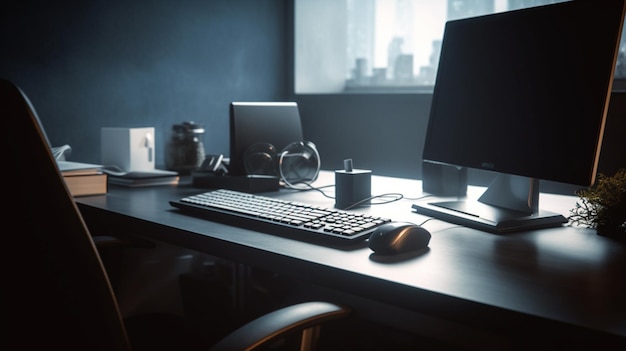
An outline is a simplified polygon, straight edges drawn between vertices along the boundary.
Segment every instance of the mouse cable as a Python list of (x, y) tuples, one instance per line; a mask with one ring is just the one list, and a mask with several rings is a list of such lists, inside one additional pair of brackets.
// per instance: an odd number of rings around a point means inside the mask
[(405, 195), (404, 199), (414, 201), (420, 200), (425, 198), (433, 196), (434, 195), (428, 194), (426, 195), (425, 195), (418, 197), (406, 197)]
[(371, 203), (368, 205), (377, 205), (386, 204), (398, 201), (404, 199), (413, 201), (423, 199), (432, 195), (425, 195), (421, 197), (413, 198), (409, 198), (400, 193), (384, 193), (386, 194), (377, 195), (366, 198), (355, 203), (351, 205), (344, 209), (345, 210), (353, 208), (365, 202), (375, 199), (379, 198), (383, 198), (392, 196), (395, 198), (381, 202)]
[(419, 224), (417, 225), (421, 227), (422, 226), (427, 222), (436, 218), (431, 217), (429, 218), (428, 218), (423, 221)]
[(351, 205), (344, 208), (342, 209), (344, 210), (348, 210), (356, 207), (362, 204), (371, 200), (380, 198), (393, 197), (392, 199), (387, 200), (380, 202), (370, 203), (367, 205), (379, 205), (386, 204), (398, 201), (404, 198), (403, 194), (399, 193), (386, 193), (384, 194), (383, 194), (371, 196), (356, 202)]
[[(383, 198), (393, 196), (393, 198), (389, 200), (384, 201), (375, 203), (371, 203), (368, 205), (376, 205), (385, 204), (401, 200), (403, 198), (404, 198), (403, 194), (397, 193), (387, 193), (385, 194), (377, 195), (365, 198), (349, 206), (341, 209), (344, 210), (348, 210), (356, 207), (368, 201), (379, 198)], [(330, 199), (335, 199), (335, 197), (329, 195), (324, 192), (322, 188), (330, 187), (334, 187), (334, 185), (328, 185), (319, 187), (315, 187), (307, 183), (303, 183), (310, 188), (309, 189), (291, 188), (297, 190), (303, 191), (314, 190), (320, 192), (324, 196)]]
[[(413, 198), (406, 197), (400, 193), (384, 193), (386, 194), (377, 195), (366, 198), (359, 201), (343, 209), (344, 210), (348, 210), (358, 206), (368, 201), (379, 198), (383, 198), (393, 196), (393, 198), (382, 202), (371, 203), (368, 205), (377, 205), (386, 204), (398, 201), (404, 199), (413, 201), (422, 199), (431, 196), (430, 194), (419, 197)], [(316, 190), (325, 197), (330, 199), (334, 199), (336, 198), (327, 194), (322, 190), (324, 188), (333, 187), (336, 185), (327, 185), (315, 187), (310, 184), (306, 182), (302, 184), (309, 188), (304, 188), (288, 187), (293, 190), (304, 191)]]
[(336, 198), (327, 194), (322, 190), (323, 188), (334, 187), (334, 185), (327, 185), (316, 187), (315, 187), (308, 183), (303, 183), (301, 184), (309, 188), (305, 188), (287, 187), (292, 190), (303, 191), (307, 191), (314, 190), (319, 192), (324, 196), (330, 199), (334, 199)]

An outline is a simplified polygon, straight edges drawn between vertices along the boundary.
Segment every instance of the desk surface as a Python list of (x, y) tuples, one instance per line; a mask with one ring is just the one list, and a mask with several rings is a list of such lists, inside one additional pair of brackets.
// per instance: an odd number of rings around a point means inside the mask
[[(567, 226), (501, 235), (487, 233), (431, 219), (422, 225), (432, 233), (429, 250), (418, 255), (378, 259), (365, 244), (349, 249), (336, 249), (243, 229), (185, 215), (170, 206), (167, 201), (205, 190), (183, 185), (132, 189), (111, 186), (107, 195), (76, 198), (89, 226), (106, 226), (133, 232), (138, 235), (267, 269), (299, 279), (408, 311), (498, 333), (510, 333), (515, 336), (537, 335), (548, 329), (564, 336), (598, 337), (603, 340), (626, 337), (626, 245), (597, 235), (594, 229)], [(411, 211), (412, 199), (355, 210), (422, 224), (428, 218)], [(421, 196), (420, 181), (383, 177), (373, 177), (373, 195), (398, 191), (408, 198)], [(331, 207), (335, 202), (314, 191), (304, 192), (282, 190), (268, 195)], [(576, 197), (541, 194), (541, 207), (567, 216), (576, 201)], [(315, 185), (333, 184), (332, 174), (325, 174)]]

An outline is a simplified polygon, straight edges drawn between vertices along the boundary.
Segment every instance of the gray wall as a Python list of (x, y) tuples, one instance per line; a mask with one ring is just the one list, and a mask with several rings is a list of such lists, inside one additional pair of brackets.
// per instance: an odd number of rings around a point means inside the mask
[(164, 143), (168, 137), (171, 125), (187, 120), (203, 123), (207, 128), (205, 140), (207, 151), (213, 153), (228, 153), (228, 103), (237, 100), (261, 101), (282, 100), (287, 97), (287, 6), (284, 0), (119, 0), (61, 1), (10, 0), (3, 2), (0, 18), (0, 76), (18, 84), (31, 99), (54, 146), (69, 144), (73, 147), (72, 159), (100, 163), (100, 128), (105, 126), (128, 127), (156, 126), (157, 166), (164, 164)]

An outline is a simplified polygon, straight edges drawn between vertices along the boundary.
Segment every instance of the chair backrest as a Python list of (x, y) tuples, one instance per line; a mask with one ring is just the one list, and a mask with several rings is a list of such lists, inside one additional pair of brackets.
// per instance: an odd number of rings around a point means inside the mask
[(1, 137), (5, 158), (2, 175), (5, 199), (3, 210), (3, 247), (5, 252), (2, 295), (4, 302), (2, 313), (4, 321), (3, 341), (20, 349), (111, 350), (130, 350), (118, 306), (105, 270), (87, 227), (59, 171), (50, 149), (48, 141), (35, 111), (25, 94), (11, 81), (0, 80), (0, 106), (3, 136)]

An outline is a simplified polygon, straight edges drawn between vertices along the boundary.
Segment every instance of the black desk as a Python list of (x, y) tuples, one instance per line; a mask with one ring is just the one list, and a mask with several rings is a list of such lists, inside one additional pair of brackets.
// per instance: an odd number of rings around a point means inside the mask
[[(562, 340), (572, 341), (572, 345), (626, 342), (626, 246), (595, 234), (595, 230), (569, 226), (509, 234), (500, 236), (433, 220), (423, 224), (432, 234), (429, 250), (421, 255), (400, 260), (377, 260), (366, 246), (344, 250), (321, 246), (216, 223), (182, 214), (169, 205), (167, 201), (204, 190), (181, 185), (177, 187), (162, 187), (131, 189), (111, 186), (108, 195), (76, 198), (88, 225), (112, 228), (254, 266), (260, 267), (335, 291), (363, 317), (381, 319), (412, 331), (456, 340), (463, 344), (475, 343), (483, 348), (518, 345), (522, 342), (537, 341), (538, 345), (548, 346), (542, 338), (551, 338), (558, 346)], [(421, 195), (421, 182), (395, 178), (374, 177), (372, 194), (399, 192), (410, 198)], [(411, 199), (359, 210), (396, 219), (420, 223), (428, 218), (410, 211)], [(273, 196), (332, 207), (335, 202), (314, 191), (302, 193), (291, 190), (282, 190)], [(542, 194), (541, 203), (546, 209), (567, 215), (576, 202), (575, 197)], [(316, 185), (333, 184), (332, 173), (325, 173)]]

